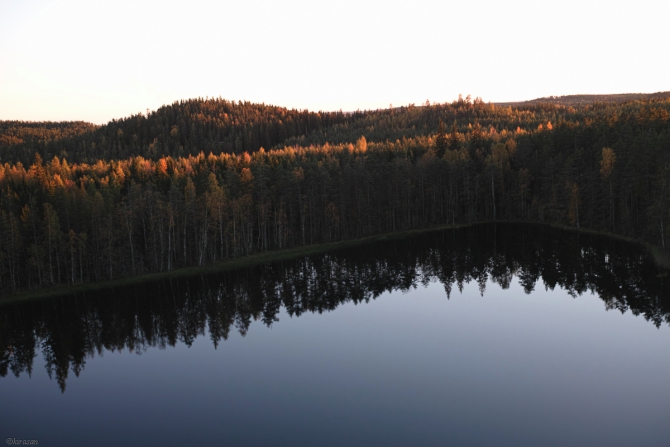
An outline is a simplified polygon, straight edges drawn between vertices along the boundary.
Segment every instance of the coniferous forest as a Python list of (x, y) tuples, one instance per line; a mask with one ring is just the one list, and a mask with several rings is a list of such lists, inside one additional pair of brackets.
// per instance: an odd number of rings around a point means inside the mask
[(0, 294), (57, 285), (113, 279), (207, 264), (262, 251), (364, 237), (370, 235), (450, 224), (518, 220), (560, 224), (625, 235), (668, 249), (670, 209), (670, 94), (587, 98), (583, 96), (542, 99), (525, 103), (493, 104), (462, 97), (451, 103), (414, 105), (369, 111), (343, 112), (315, 112), (219, 99), (191, 99), (99, 126), (82, 122), (34, 122), (0, 121)]

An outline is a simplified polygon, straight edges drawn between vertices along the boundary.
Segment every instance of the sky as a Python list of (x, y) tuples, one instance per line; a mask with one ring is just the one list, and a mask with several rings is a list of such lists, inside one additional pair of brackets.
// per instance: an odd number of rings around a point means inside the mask
[(670, 2), (641, 0), (633, 2), (602, 1), (482, 0), (455, 1), (287, 0), (154, 1), (138, 0), (0, 0), (0, 120), (82, 120), (100, 124), (185, 99), (196, 97), (220, 97), (311, 110), (362, 110), (404, 105), (454, 101), (460, 93), (492, 102), (518, 101), (553, 95), (670, 91), (670, 63), (666, 55), (670, 44)]

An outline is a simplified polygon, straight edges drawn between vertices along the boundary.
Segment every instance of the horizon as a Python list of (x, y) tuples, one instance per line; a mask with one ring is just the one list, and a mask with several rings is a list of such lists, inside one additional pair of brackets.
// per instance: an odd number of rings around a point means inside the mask
[[(162, 105), (154, 109), (148, 109), (144, 112), (140, 111), (122, 116), (112, 118), (106, 122), (96, 123), (82, 119), (57, 121), (53, 120), (28, 120), (6, 119), (0, 118), (0, 122), (9, 122), (42, 123), (77, 122), (82, 122), (99, 126), (103, 126), (115, 121), (126, 119), (135, 116), (142, 116), (146, 117), (164, 107), (169, 107), (182, 101), (201, 100), (218, 100), (232, 102), (236, 103), (241, 102), (249, 102), (253, 104), (262, 104), (267, 106), (283, 108), (289, 110), (293, 110), (323, 113), (334, 113), (339, 112), (347, 114), (359, 112), (372, 112), (382, 110), (396, 109), (404, 107), (422, 107), (427, 105), (425, 102), (420, 104), (413, 103), (397, 105), (389, 104), (389, 107), (380, 107), (375, 109), (339, 110), (329, 110), (288, 107), (282, 105), (262, 102), (255, 102), (242, 99), (238, 100), (229, 99), (221, 97), (195, 97), (176, 100)], [(485, 104), (502, 105), (520, 105), (544, 99), (556, 99), (586, 96), (612, 96), (635, 95), (649, 95), (670, 93), (670, 91), (658, 91), (656, 92), (635, 92), (613, 93), (603, 93), (595, 94), (583, 93), (563, 95), (559, 96), (555, 95), (527, 99), (498, 102), (485, 101), (480, 97), (474, 97), (471, 95), (460, 95), (452, 101), (438, 102), (434, 102), (427, 100), (431, 106), (451, 104), (461, 98), (465, 99), (469, 96), (473, 100), (476, 98), (481, 99)]]
[(399, 2), (364, 1), (314, 4), (297, 0), (238, 2), (166, 2), (157, 7), (149, 1), (102, 1), (91, 4), (82, 0), (33, 0), (20, 3), (0, 0), (0, 120), (37, 121), (81, 121), (100, 124), (191, 98), (221, 98), (277, 105), (291, 109), (322, 111), (383, 109), (395, 105), (453, 102), (460, 93), (495, 103), (521, 102), (551, 96), (650, 93), (670, 90), (664, 75), (664, 61), (657, 53), (658, 44), (666, 41), (662, 10), (670, 11), (670, 6), (642, 0), (633, 7), (602, 2), (565, 2), (558, 11), (546, 3), (517, 0), (506, 4), (485, 0), (470, 3), (421, 1), (409, 6)]

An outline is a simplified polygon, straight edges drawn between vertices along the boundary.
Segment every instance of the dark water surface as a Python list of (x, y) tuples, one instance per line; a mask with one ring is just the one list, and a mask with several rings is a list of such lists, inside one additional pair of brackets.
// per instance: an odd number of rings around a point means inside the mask
[(638, 247), (616, 240), (563, 232), (545, 227), (499, 224), (433, 233), (221, 274), (174, 280), (0, 307), (0, 438), (38, 440), (40, 445), (245, 445), (392, 446), (396, 445), (585, 446), (669, 446), (670, 438), (670, 282)]

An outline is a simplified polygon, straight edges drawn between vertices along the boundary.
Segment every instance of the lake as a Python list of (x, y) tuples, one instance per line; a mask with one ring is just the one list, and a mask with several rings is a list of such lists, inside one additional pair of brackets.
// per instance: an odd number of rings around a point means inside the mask
[(640, 247), (620, 240), (562, 231), (538, 225), (489, 224), (376, 242), (308, 257), (205, 276), (160, 281), (0, 307), (0, 437), (39, 441), (39, 445), (223, 445), (414, 446), (418, 445), (507, 446), (668, 446), (670, 437), (670, 279)]

